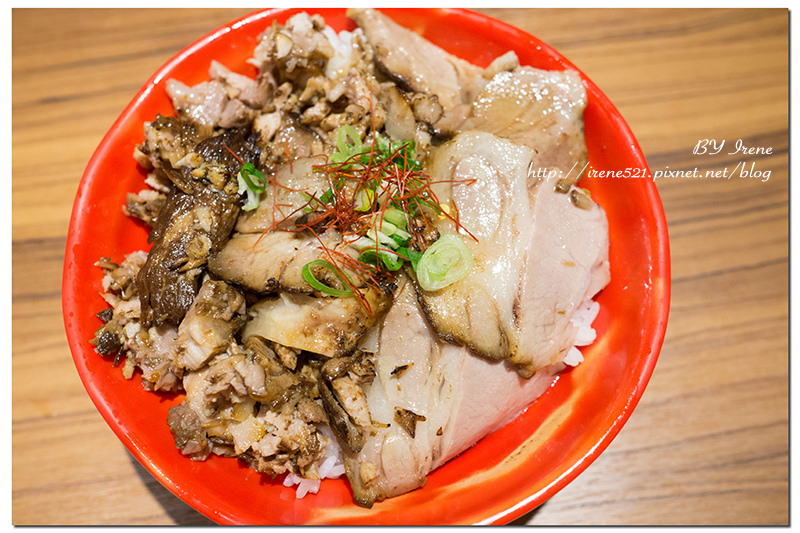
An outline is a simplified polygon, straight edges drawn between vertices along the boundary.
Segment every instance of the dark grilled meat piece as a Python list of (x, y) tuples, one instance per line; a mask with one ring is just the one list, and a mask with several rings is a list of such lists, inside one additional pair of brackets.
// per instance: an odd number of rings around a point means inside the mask
[(319, 392), (331, 426), (345, 453), (345, 461), (349, 455), (359, 452), (364, 444), (365, 433), (372, 429), (372, 420), (362, 387), (372, 382), (375, 376), (373, 354), (359, 351), (352, 356), (331, 358), (321, 368), (322, 379), (319, 385)]
[(146, 324), (179, 324), (197, 295), (200, 278), (210, 255), (221, 249), (229, 238), (239, 213), (241, 203), (236, 177), (244, 161), (255, 163), (260, 155), (253, 136), (245, 129), (235, 129), (204, 140), (197, 144), (191, 154), (185, 156), (194, 164), (175, 168), (167, 161), (161, 161), (162, 168), (175, 186), (169, 194), (149, 237), (152, 246), (146, 262), (136, 280), (142, 308), (142, 322)]
[(375, 48), (375, 66), (404, 92), (422, 93), (434, 107), (421, 114), (437, 121), (433, 125), (437, 131), (445, 130), (449, 134), (454, 132), (456, 127), (465, 117), (476, 94), (483, 88), (487, 80), (483, 78), (483, 70), (445, 51), (415, 32), (398, 24), (379, 11), (372, 9), (350, 9), (347, 13), (364, 32), (367, 41)]
[(157, 115), (157, 119), (145, 124), (145, 141), (139, 148), (143, 154), (147, 155), (153, 168), (161, 168), (165, 166), (170, 168), (184, 158), (206, 135), (198, 130), (196, 126), (190, 122), (176, 117)]
[(182, 161), (182, 165), (176, 168), (162, 161), (164, 171), (175, 186), (187, 193), (192, 194), (209, 187), (238, 198), (238, 183), (236, 177), (243, 163), (257, 164), (260, 150), (256, 144), (257, 136), (242, 128), (226, 130), (218, 135), (200, 141)]
[(188, 456), (195, 460), (205, 460), (211, 452), (211, 448), (206, 431), (202, 426), (202, 422), (199, 416), (190, 408), (183, 404), (169, 408), (167, 422), (172, 431), (176, 445), (184, 455)]
[(154, 226), (159, 213), (161, 212), (166, 200), (165, 195), (157, 191), (150, 189), (146, 189), (138, 193), (128, 193), (126, 197), (126, 205), (124, 210), (127, 215), (140, 219), (144, 223), (149, 226)]
[(168, 197), (166, 204), (151, 235), (156, 236), (145, 264), (137, 277), (137, 285), (142, 307), (142, 320), (146, 323), (154, 322), (158, 325), (165, 323), (179, 324), (197, 295), (200, 279), (210, 253), (222, 247), (227, 240), (234, 225), (239, 211), (238, 200), (209, 188), (191, 196), (176, 188)]

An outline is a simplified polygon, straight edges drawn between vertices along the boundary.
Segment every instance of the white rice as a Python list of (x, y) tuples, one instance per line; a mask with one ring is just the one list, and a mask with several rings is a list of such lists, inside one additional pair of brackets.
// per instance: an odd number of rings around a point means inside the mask
[(340, 73), (346, 72), (352, 67), (355, 60), (353, 54), (353, 33), (348, 31), (342, 31), (338, 34), (331, 28), (327, 26), (321, 30), (333, 47), (335, 52), (333, 57), (329, 59), (326, 68), (326, 76), (331, 79), (336, 79)]
[(573, 345), (569, 350), (563, 361), (566, 364), (570, 366), (576, 366), (584, 360), (583, 355), (577, 346), (586, 346), (594, 342), (596, 337), (596, 333), (592, 326), (593, 322), (598, 315), (600, 306), (597, 302), (590, 300), (576, 310), (571, 318), (571, 322), (578, 328)]
[(338, 478), (345, 474), (345, 470), (340, 448), (331, 430), (328, 426), (320, 426), (319, 432), (328, 438), (329, 443), (325, 449), (325, 456), (318, 461), (316, 465), (317, 471), (320, 479), (314, 480), (305, 478), (289, 472), (284, 478), (283, 485), (287, 487), (295, 486), (296, 494), (296, 498), (303, 498), (306, 494), (311, 493), (316, 494), (319, 490), (322, 479), (329, 478)]

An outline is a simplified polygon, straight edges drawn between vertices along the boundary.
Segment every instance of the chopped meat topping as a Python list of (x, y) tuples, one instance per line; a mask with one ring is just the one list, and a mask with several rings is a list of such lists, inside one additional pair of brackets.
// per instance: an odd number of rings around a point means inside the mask
[[(573, 178), (550, 181), (531, 178), (534, 167), (560, 168), (586, 160), (582, 115), (587, 98), (578, 74), (523, 68), (513, 51), (498, 57), (485, 70), (464, 62), (373, 9), (347, 11), (359, 27), (336, 34), (319, 15), (297, 14), (283, 24), (272, 24), (260, 35), (250, 62), (258, 71), (252, 78), (213, 60), (206, 81), (190, 86), (176, 79), (165, 84), (175, 116), (158, 115), (144, 126), (144, 138), (132, 155), (147, 174), (147, 189), (127, 195), (124, 212), (150, 227), (150, 251), (132, 253), (118, 263), (102, 258), (105, 309), (93, 341), (99, 355), (113, 357), (127, 379), (139, 374), (147, 391), (184, 391), (183, 402), (169, 409), (167, 423), (182, 454), (196, 461), (215, 455), (238, 457), (258, 472), (316, 481), (338, 469), (322, 466), (335, 456), (350, 481), (355, 501), (365, 506), (422, 485), (428, 472), (502, 422), (506, 400), (472, 394), (486, 382), (532, 401), (542, 391), (576, 340), (573, 312), (607, 283), (607, 230), (603, 212)], [(473, 261), (458, 282), (432, 289), (415, 274), (427, 248), (461, 233), (475, 237), (466, 249)], [(551, 258), (570, 269), (553, 284)], [(435, 266), (444, 276), (452, 249)], [(381, 187), (396, 182), (397, 193)]]

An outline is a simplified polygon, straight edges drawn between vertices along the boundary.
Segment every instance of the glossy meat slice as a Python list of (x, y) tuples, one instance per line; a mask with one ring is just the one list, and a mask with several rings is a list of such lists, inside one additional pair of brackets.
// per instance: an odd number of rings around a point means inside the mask
[[(458, 218), (462, 226), (470, 231), (478, 241), (465, 236), (464, 240), (473, 253), (474, 266), (465, 279), (441, 290), (433, 292), (418, 290), (424, 310), (440, 336), (446, 340), (466, 345), (475, 352), (496, 359), (504, 359), (515, 349), (514, 341), (519, 335), (516, 329), (515, 307), (524, 273), (525, 242), (529, 241), (532, 230), (530, 222), (530, 202), (527, 189), (528, 172), (535, 153), (530, 149), (485, 133), (465, 133), (439, 148), (434, 154), (428, 168), (434, 180), (434, 190), (440, 200), (447, 199), (458, 208)], [(456, 233), (458, 229), (446, 219), (437, 223), (440, 233)]]
[[(356, 412), (349, 416), (351, 426), (358, 419), (362, 438), (354, 444), (338, 431), (347, 473), (357, 503), (370, 507), (374, 502), (410, 491), (423, 485), (429, 472), (474, 444), (482, 437), (512, 420), (531, 402), (545, 391), (563, 365), (559, 364), (543, 369), (530, 379), (523, 379), (504, 362), (492, 361), (476, 356), (463, 347), (440, 341), (430, 327), (420, 308), (412, 287), (408, 284), (402, 288), (381, 326), (378, 352), (374, 358), (374, 377), (361, 387), (369, 410), (367, 415)], [(329, 412), (329, 418), (347, 416), (340, 413), (336, 415)]]
[(181, 349), (183, 364), (187, 369), (197, 370), (213, 355), (224, 352), (233, 338), (234, 332), (242, 325), (245, 308), (245, 297), (229, 284), (218, 280), (205, 279), (194, 301), (178, 328), (178, 343)]
[(444, 121), (449, 117), (466, 113), (474, 97), (487, 81), (482, 76), (483, 70), (465, 61), (450, 54), (414, 32), (401, 26), (380, 12), (372, 9), (353, 9), (348, 11), (348, 16), (354, 19), (374, 47), (378, 66), (405, 91), (412, 91), (436, 95), (445, 113)]
[(534, 370), (563, 359), (576, 340), (579, 329), (571, 320), (576, 312), (593, 298), (610, 281), (608, 224), (604, 211), (575, 187), (565, 194), (555, 191), (554, 180), (545, 180), (540, 184), (532, 215), (533, 235), (527, 246), (526, 271), (520, 290), (519, 303), (515, 309), (520, 333), (518, 348), (513, 351), (510, 359), (522, 369)]
[[(339, 233), (331, 229), (319, 228), (318, 236), (309, 231), (298, 231), (298, 224), (302, 226), (304, 220), (313, 220), (316, 215), (309, 207), (311, 198), (318, 198), (331, 187), (323, 173), (314, 171), (314, 167), (324, 161), (319, 158), (309, 157), (297, 159), (279, 166), (275, 172), (268, 177), (269, 182), (256, 210), (241, 213), (237, 221), (234, 234), (221, 250), (209, 259), (209, 270), (216, 275), (261, 294), (268, 294), (280, 290), (309, 293), (313, 290), (303, 278), (301, 272), (304, 265), (316, 259), (330, 259), (325, 250), (338, 248), (342, 240)], [(355, 257), (357, 253), (342, 246), (345, 253)], [(360, 279), (351, 272), (353, 280)]]
[(583, 114), (587, 97), (579, 74), (574, 71), (549, 71), (526, 67), (519, 67), (511, 71), (504, 71), (496, 74), (474, 99), (470, 117), (461, 126), (462, 132), (472, 129), (494, 134), (534, 149), (538, 153), (537, 168), (560, 171), (572, 183), (576, 182), (587, 161), (583, 127)]
[(210, 188), (201, 190), (198, 194), (187, 194), (176, 187), (168, 196), (152, 233), (154, 240), (146, 262), (137, 276), (137, 284), (142, 306), (142, 319), (144, 323), (164, 323), (179, 324), (194, 300), (200, 285), (200, 279), (209, 254), (216, 247), (225, 242), (233, 227), (239, 210), (238, 201)]
[(289, 229), (295, 220), (305, 214), (311, 198), (319, 198), (331, 187), (324, 173), (315, 171), (314, 166), (326, 163), (325, 157), (303, 157), (278, 166), (274, 174), (269, 177), (270, 183), (263, 195), (257, 208), (251, 211), (243, 212), (240, 216), (235, 229), (241, 233), (261, 233), (274, 229)]
[(391, 293), (386, 293), (370, 288), (362, 288), (361, 293), (369, 309), (354, 295), (343, 297), (320, 297), (282, 292), (276, 297), (267, 298), (253, 305), (250, 310), (251, 318), (242, 330), (243, 340), (253, 336), (260, 336), (282, 345), (331, 357), (344, 356), (353, 352), (366, 332), (375, 325), (389, 307), (392, 299)]
[[(449, 199), (457, 206), (459, 223), (479, 239), (464, 238), (474, 255), (475, 266), (465, 278), (439, 291), (431, 292), (418, 289), (421, 305), (441, 339), (465, 345), (478, 354), (495, 359), (507, 359), (516, 364), (521, 375), (530, 376), (537, 370), (562, 360), (573, 343), (577, 329), (570, 321), (572, 314), (608, 282), (608, 230), (604, 212), (579, 190), (576, 195), (556, 191), (557, 177), (541, 177), (538, 173), (540, 158), (547, 155), (487, 133), (466, 132), (436, 150), (428, 170), (437, 182), (434, 186), (440, 200)], [(459, 230), (447, 220), (439, 222), (440, 233), (452, 233)], [(579, 208), (572, 200), (576, 196), (585, 200)]]
[[(239, 233), (234, 235), (219, 252), (209, 260), (209, 271), (220, 277), (260, 294), (269, 294), (280, 290), (309, 293), (313, 290), (303, 278), (302, 271), (305, 264), (317, 259), (324, 259), (328, 257), (322, 245), (333, 249), (341, 240), (337, 232), (331, 230), (317, 238), (306, 233), (283, 231), (270, 231), (263, 234), (251, 233)], [(361, 279), (351, 273), (353, 281)]]
[[(435, 443), (430, 442), (436, 431), (430, 432), (429, 427), (444, 424), (449, 415), (447, 405), (440, 407), (438, 393), (449, 389), (440, 387), (443, 378), (438, 340), (430, 331), (418, 307), (411, 285), (406, 285), (399, 293), (381, 326), (379, 349), (375, 359), (375, 379), (363, 388), (369, 411), (369, 425), (361, 428), (363, 437), (356, 447), (337, 431), (342, 450), (347, 475), (356, 501), (362, 505), (371, 506), (374, 502), (412, 490), (423, 485), (430, 468)], [(395, 420), (396, 409), (404, 409), (426, 419), (415, 422), (414, 437)], [(354, 421), (358, 417), (350, 415)]]

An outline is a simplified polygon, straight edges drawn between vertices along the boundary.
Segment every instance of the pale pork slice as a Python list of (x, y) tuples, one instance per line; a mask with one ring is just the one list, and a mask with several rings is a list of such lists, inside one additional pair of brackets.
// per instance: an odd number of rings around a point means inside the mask
[[(363, 505), (370, 506), (377, 501), (410, 491), (423, 485), (432, 465), (434, 450), (438, 447), (436, 431), (447, 423), (449, 416), (448, 397), (449, 386), (444, 386), (445, 376), (440, 355), (440, 343), (429, 327), (417, 304), (413, 289), (408, 283), (399, 292), (381, 325), (378, 349), (375, 359), (375, 378), (371, 384), (364, 386), (371, 422), (363, 431), (365, 437), (361, 448), (355, 450), (340, 438), (346, 471), (356, 501)], [(405, 428), (394, 419), (399, 409), (405, 409), (401, 413), (413, 418), (413, 430), (407, 423)]]
[[(341, 236), (334, 230), (330, 230), (318, 237), (307, 233), (280, 231), (270, 231), (263, 234), (251, 233), (236, 233), (217, 254), (209, 259), (209, 270), (214, 274), (260, 294), (270, 294), (280, 290), (309, 293), (314, 289), (302, 277), (302, 268), (311, 261), (331, 258), (326, 250), (331, 250), (339, 246), (343, 252), (351, 256), (356, 254), (345, 247), (341, 246)], [(358, 282), (361, 280), (351, 271), (346, 269), (353, 280)]]
[(533, 236), (527, 247), (529, 252), (526, 258), (526, 274), (520, 285), (520, 304), (517, 310), (520, 344), (509, 359), (522, 369), (533, 371), (563, 359), (576, 340), (579, 328), (572, 320), (574, 314), (594, 297), (610, 280), (608, 223), (604, 211), (589, 200), (581, 207), (574, 205), (573, 195), (556, 192), (553, 179), (541, 182), (533, 211)]
[[(434, 178), (434, 189), (440, 201), (448, 200), (457, 207), (458, 222), (478, 240), (463, 236), (474, 257), (474, 266), (465, 278), (439, 291), (430, 292), (417, 288), (422, 307), (437, 333), (443, 339), (467, 346), (476, 353), (490, 358), (510, 360), (522, 376), (529, 377), (539, 369), (561, 361), (573, 344), (577, 329), (570, 321), (573, 312), (608, 283), (608, 229), (604, 212), (586, 196), (581, 208), (573, 203), (573, 195), (556, 191), (557, 178), (538, 175), (538, 155), (534, 150), (487, 133), (465, 131), (433, 153), (429, 171)], [(439, 221), (439, 231), (455, 233), (460, 229), (448, 219)]]
[(272, 293), (285, 284), (282, 280), (283, 274), (295, 255), (306, 249), (315, 247), (315, 242), (311, 239), (303, 237), (293, 232), (273, 231), (263, 235), (243, 233), (235, 234), (218, 253), (209, 260), (209, 271), (219, 277), (233, 282), (252, 291), (263, 294)]
[(302, 157), (280, 165), (275, 171), (267, 176), (268, 183), (257, 208), (251, 211), (243, 211), (236, 222), (235, 231), (241, 233), (261, 233), (276, 229), (284, 229), (306, 213), (312, 198), (319, 198), (331, 186), (324, 173), (315, 171), (314, 167), (326, 163), (325, 157)]
[(319, 297), (281, 292), (278, 297), (266, 298), (253, 305), (249, 311), (250, 319), (243, 328), (241, 336), (245, 340), (255, 335), (288, 347), (324, 355), (328, 357), (344, 356), (354, 351), (364, 334), (381, 319), (391, 303), (391, 294), (370, 288), (359, 289), (362, 300), (353, 295), (346, 297)]
[(242, 316), (246, 309), (244, 296), (226, 282), (206, 278), (199, 290), (198, 294), (178, 328), (178, 341), (184, 366), (190, 370), (198, 370), (211, 356), (225, 351), (232, 340), (235, 331), (240, 327), (244, 320)]
[(410, 491), (423, 485), (429, 472), (465, 450), (490, 432), (508, 423), (551, 385), (554, 375), (564, 367), (558, 364), (543, 369), (530, 379), (524, 379), (504, 362), (477, 357), (464, 347), (442, 342), (432, 330), (421, 310), (411, 284), (402, 288), (381, 326), (379, 350), (375, 360), (375, 378), (364, 390), (372, 423), (364, 435), (363, 447), (354, 451), (343, 442), (344, 463), (357, 502), (368, 506), (377, 501)]
[(474, 99), (470, 116), (461, 126), (462, 132), (471, 129), (488, 132), (534, 149), (537, 153), (537, 169), (560, 175), (575, 184), (584, 168), (587, 160), (583, 126), (583, 113), (588, 99), (580, 76), (576, 71), (550, 71), (524, 66), (495, 74)]
[(435, 126), (439, 127), (447, 123), (449, 130), (465, 117), (475, 96), (486, 83), (482, 69), (448, 53), (413, 31), (398, 24), (377, 10), (371, 9), (350, 9), (347, 15), (354, 19), (364, 33), (368, 42), (375, 48), (376, 64), (397, 83), (402, 90), (420, 92), (436, 96), (444, 111), (444, 115)]
[[(526, 246), (532, 237), (531, 208), (527, 188), (527, 175), (535, 154), (533, 150), (486, 133), (472, 132), (459, 135), (435, 151), (428, 166), (428, 171), (434, 179), (432, 187), (440, 202), (455, 206), (459, 222), (471, 235), (462, 236), (474, 256), (474, 265), (465, 279), (432, 293), (418, 288), (423, 309), (442, 339), (465, 345), (477, 353), (495, 359), (506, 359), (516, 348), (519, 336), (516, 321), (520, 282), (524, 277)], [(448, 219), (439, 219), (437, 225), (440, 233), (457, 233), (460, 229)]]

